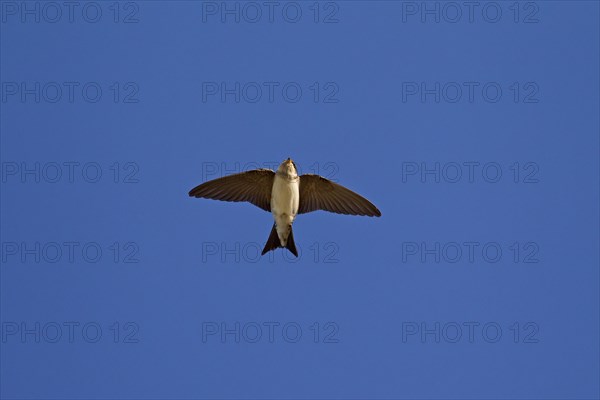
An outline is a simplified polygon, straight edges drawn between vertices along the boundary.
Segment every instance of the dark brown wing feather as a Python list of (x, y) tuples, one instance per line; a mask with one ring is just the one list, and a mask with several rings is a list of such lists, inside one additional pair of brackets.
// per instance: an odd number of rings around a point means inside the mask
[(268, 212), (271, 212), (270, 202), (274, 176), (274, 171), (267, 169), (257, 169), (212, 180), (204, 183), (196, 187), (189, 192), (189, 197), (204, 198), (226, 201), (239, 202), (246, 201), (255, 205)]
[(320, 210), (343, 214), (370, 216), (381, 216), (381, 213), (376, 206), (363, 197), (352, 191), (344, 187), (318, 175), (310, 174), (300, 175), (300, 193), (299, 214)]

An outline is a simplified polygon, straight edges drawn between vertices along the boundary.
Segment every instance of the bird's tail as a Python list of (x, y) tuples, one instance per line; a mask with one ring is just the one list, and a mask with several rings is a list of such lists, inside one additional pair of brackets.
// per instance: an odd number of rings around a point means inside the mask
[(277, 233), (275, 224), (274, 223), (266, 244), (262, 252), (262, 256), (268, 252), (277, 248), (282, 247)]
[[(274, 224), (271, 231), (268, 239), (262, 252), (262, 256), (268, 252), (277, 248), (283, 247), (279, 239), (275, 224)], [(298, 254), (295, 245), (293, 237), (292, 227), (290, 225), (290, 233), (285, 247), (293, 254), (298, 258)]]
[(298, 257), (298, 254), (296, 249), (294, 240), (293, 235), (292, 226), (290, 226), (290, 232), (287, 241), (286, 247), (294, 256)]

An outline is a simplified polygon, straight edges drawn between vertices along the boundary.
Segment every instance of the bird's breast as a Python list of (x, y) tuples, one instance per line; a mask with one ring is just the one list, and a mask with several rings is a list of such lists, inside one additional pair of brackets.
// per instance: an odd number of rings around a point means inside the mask
[(277, 218), (283, 215), (291, 217), (292, 222), (298, 211), (299, 201), (299, 179), (291, 180), (276, 175), (273, 184), (271, 202), (271, 210), (277, 222)]

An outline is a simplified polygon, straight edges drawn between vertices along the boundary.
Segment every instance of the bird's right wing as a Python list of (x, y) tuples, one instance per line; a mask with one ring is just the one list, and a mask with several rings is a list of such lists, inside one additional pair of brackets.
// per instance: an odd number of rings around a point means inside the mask
[(268, 169), (257, 169), (228, 176), (212, 180), (199, 185), (189, 192), (189, 197), (204, 198), (234, 202), (239, 202), (246, 201), (255, 205), (268, 212), (271, 211), (270, 201), (275, 171)]
[(368, 200), (354, 192), (344, 187), (318, 175), (312, 174), (305, 174), (300, 176), (300, 186), (299, 188), (300, 198), (298, 214), (306, 213), (317, 210), (321, 210), (343, 214), (370, 216), (381, 216), (381, 212)]

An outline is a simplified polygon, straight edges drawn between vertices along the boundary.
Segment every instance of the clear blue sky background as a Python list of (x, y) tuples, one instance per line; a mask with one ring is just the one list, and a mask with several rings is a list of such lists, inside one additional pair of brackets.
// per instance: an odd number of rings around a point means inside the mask
[[(26, 13), (22, 23), (20, 3), (1, 1), (1, 242), (1, 397), (6, 398), (326, 398), (355, 396), (365, 398), (598, 398), (599, 354), (599, 78), (599, 5), (594, 1), (521, 3), (497, 2), (502, 14), (494, 24), (495, 8), (475, 8), (472, 23), (466, 6), (455, 24), (456, 10), (439, 2), (440, 22), (416, 9), (421, 3), (381, 1), (321, 3), (316, 24), (313, 2), (297, 2), (303, 14), (297, 24), (284, 20), (280, 3), (270, 24), (266, 6), (258, 23), (246, 22), (256, 11), (247, 7), (239, 23), (211, 14), (213, 3), (144, 1), (118, 5), (117, 24), (113, 2), (98, 2), (102, 15), (96, 24), (84, 20), (80, 2), (70, 23), (66, 7), (55, 24), (56, 9), (40, 8), (40, 22)], [(189, 188), (248, 164), (278, 163), (290, 155), (304, 172), (324, 173), (375, 202), (384, 215), (378, 219), (315, 213), (298, 217), (293, 229), (302, 254), (297, 263), (285, 258), (283, 251), (255, 260), (272, 227), (272, 216), (253, 206), (187, 198)], [(214, 83), (278, 83), (271, 103), (266, 90), (256, 103), (252, 84), (238, 102), (205, 92)], [(82, 97), (81, 88), (89, 81), (99, 84), (103, 95), (95, 104)], [(300, 86), (303, 96), (294, 104), (282, 96), (281, 88), (290, 81)], [(442, 177), (402, 174), (421, 165), (444, 168)], [(442, 96), (410, 94), (423, 82), (430, 90), (439, 81)], [(93, 167), (82, 177), (83, 164), (98, 165), (103, 175), (95, 184)], [(40, 82), (40, 103), (19, 87), (33, 88)], [(40, 163), (40, 181), (21, 171)], [(232, 331), (240, 323), (240, 343), (232, 333), (221, 337), (221, 325)], [(470, 262), (464, 242), (479, 242)], [(79, 162), (71, 183), (65, 162)], [(471, 183), (465, 162), (479, 162)], [(65, 248), (67, 242), (77, 242), (72, 263)], [(77, 82), (72, 103), (64, 82)], [(54, 104), (53, 81), (65, 90)], [(456, 163), (463, 166), (461, 179), (452, 184)], [(52, 184), (56, 163), (62, 165), (62, 177)], [(477, 82), (472, 103), (465, 82)], [(433, 249), (440, 245), (440, 262), (424, 250)], [(501, 87), (503, 97), (493, 103), (494, 87)], [(494, 166), (499, 166), (503, 175), (493, 183)], [(95, 8), (88, 5), (86, 19), (94, 19)], [(465, 90), (454, 104), (456, 84)], [(319, 83), (319, 100), (314, 102), (315, 82)], [(103, 252), (93, 264), (95, 245)], [(263, 334), (253, 344), (258, 324)], [(295, 18), (292, 4), (285, 17)], [(103, 333), (93, 342), (97, 325)], [(480, 91), (488, 83), (488, 98)], [(503, 253), (492, 263), (497, 248)], [(323, 23), (327, 15), (337, 23)]]

